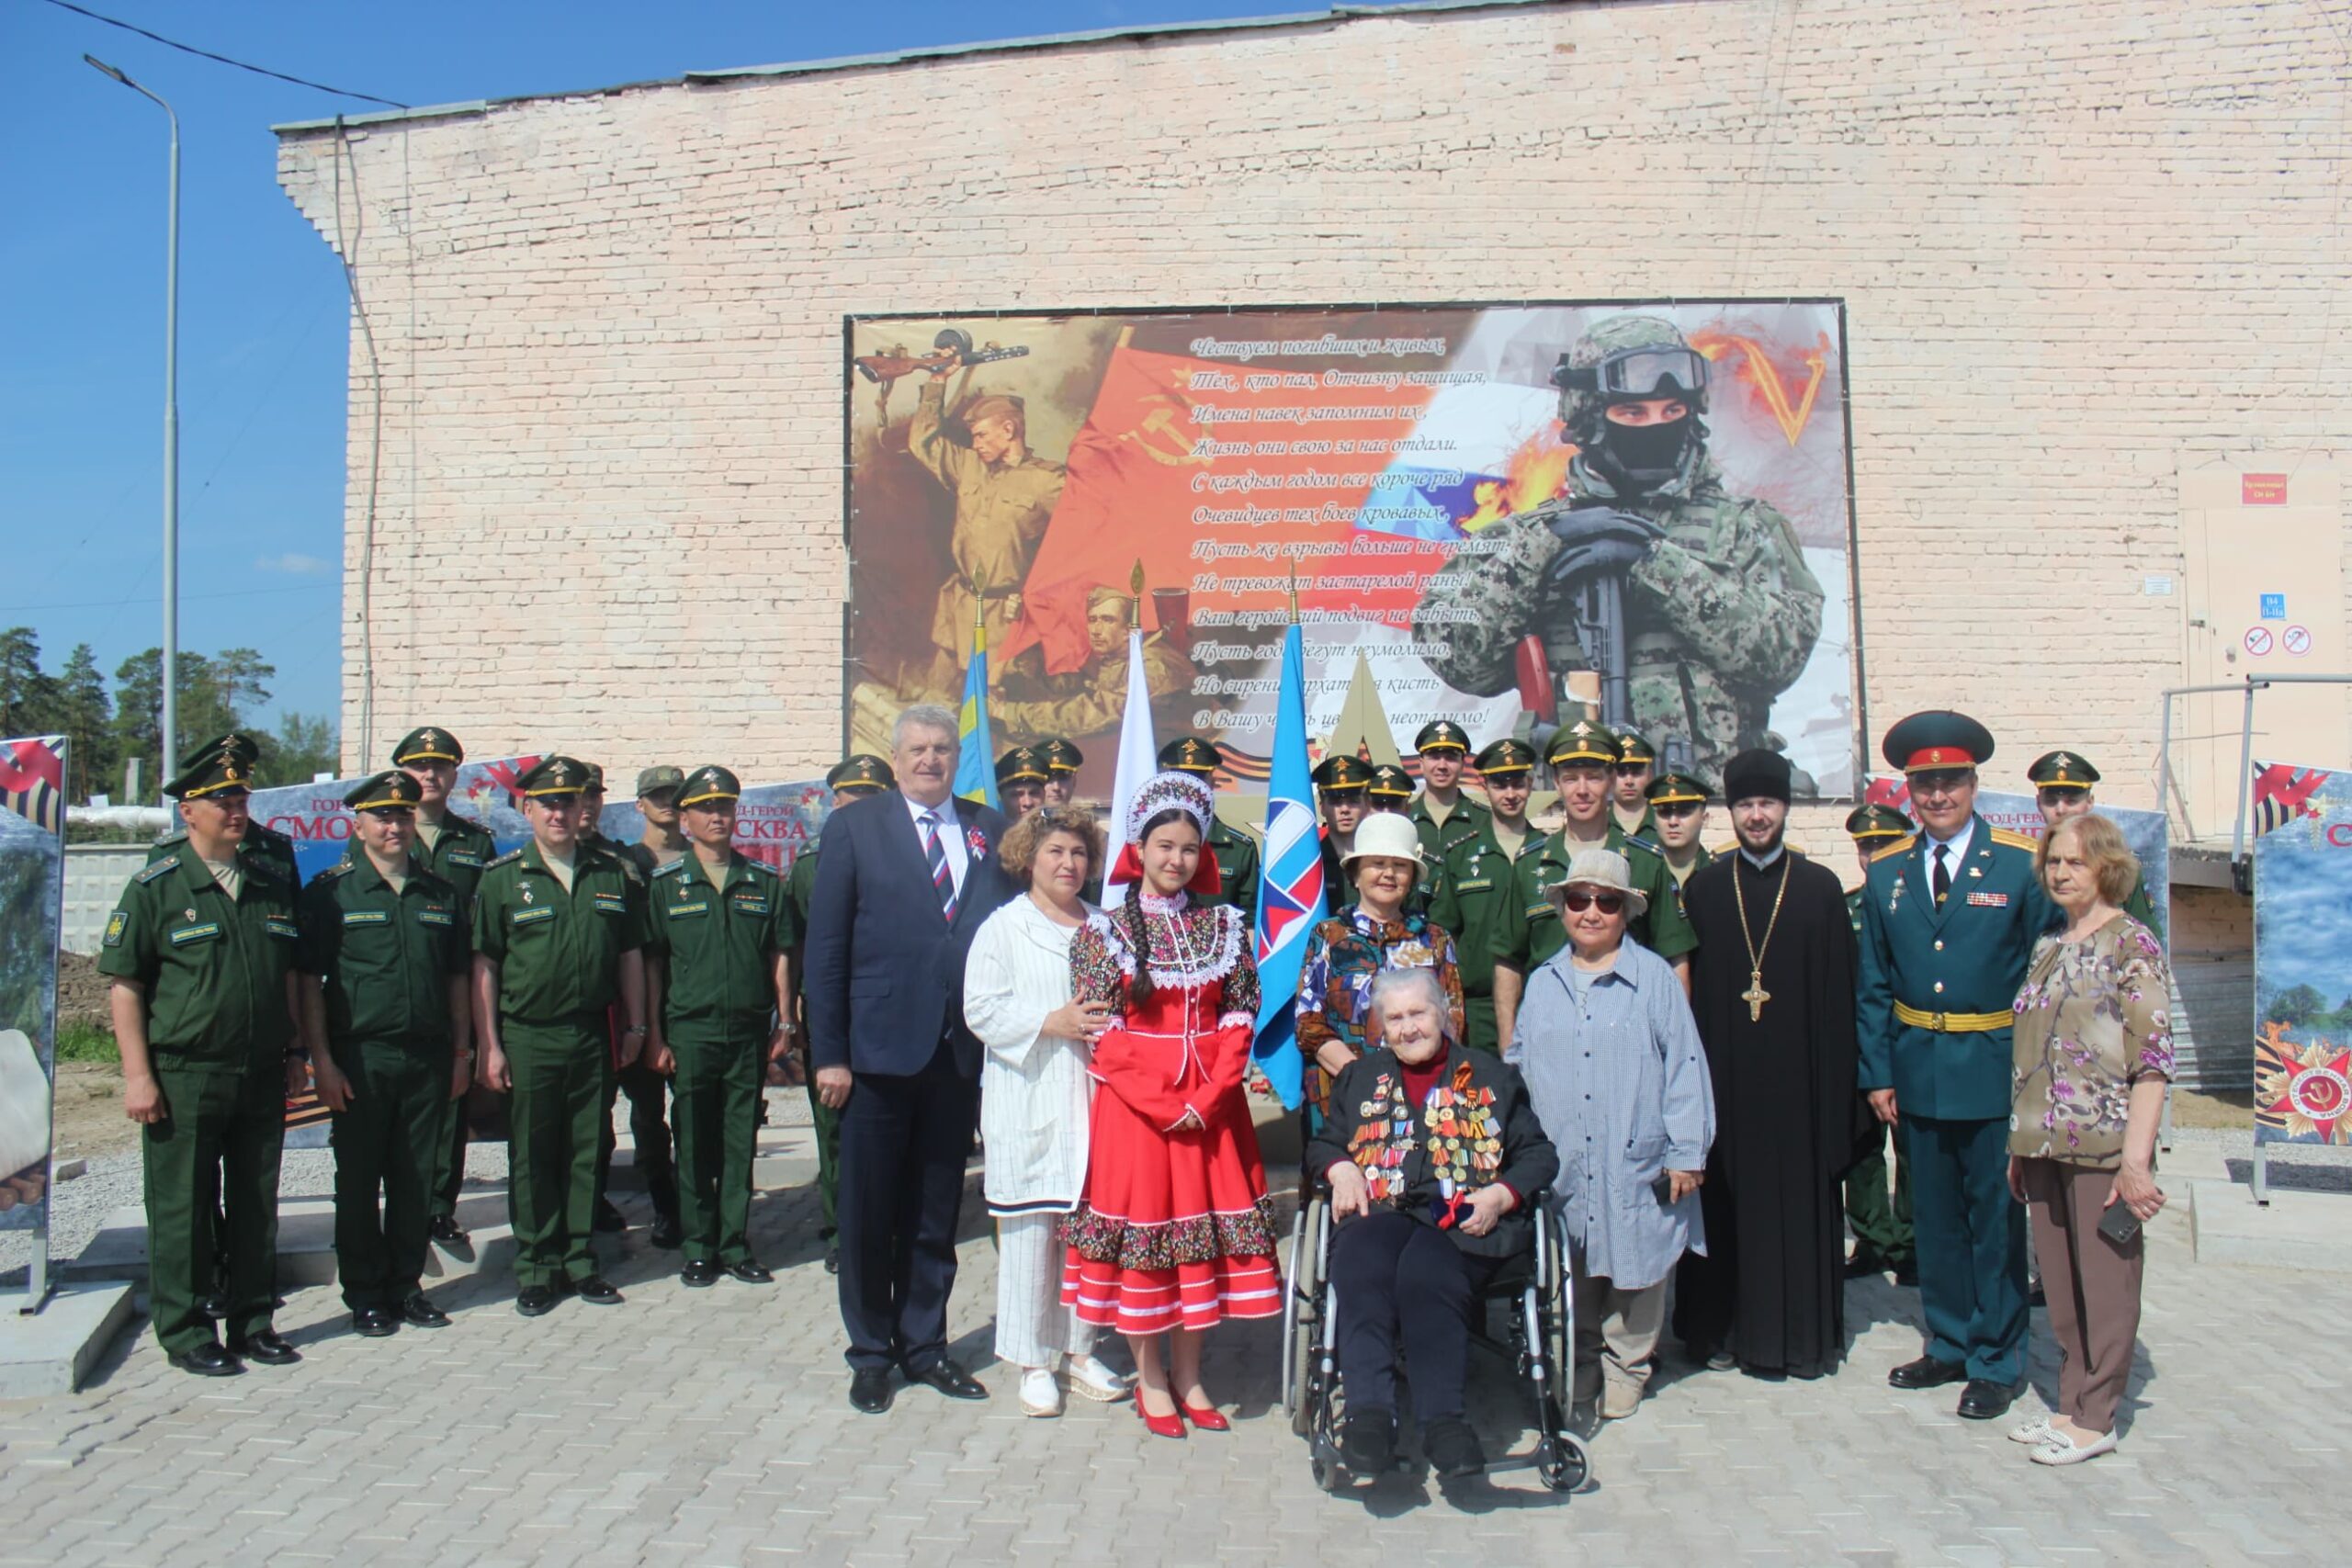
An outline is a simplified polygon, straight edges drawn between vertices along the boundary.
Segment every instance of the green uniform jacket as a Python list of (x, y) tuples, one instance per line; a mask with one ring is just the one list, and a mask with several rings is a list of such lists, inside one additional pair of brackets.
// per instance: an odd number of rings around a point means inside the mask
[[(300, 880), (294, 842), (288, 835), (253, 820), (237, 848), (240, 862), (249, 863), (256, 858), (275, 867), (281, 882), (290, 889), (300, 889)], [(167, 857), (184, 852), (187, 846), (187, 834), (184, 829), (157, 841), (149, 851), (146, 863), (151, 866)]]
[(394, 889), (363, 851), (315, 876), (301, 894), (302, 972), (322, 976), (328, 1032), (334, 1043), (379, 1043), (426, 1050), (447, 1046), (452, 1037), (447, 980), (469, 972), (469, 948), (463, 901), (455, 887), (414, 861), (400, 890)]
[(2163, 923), (2158, 919), (2142, 874), (2135, 869), (2132, 887), (2121, 907), (2124, 913), (2138, 920), (2154, 933), (2161, 942), (2168, 941)]
[(1216, 857), (1220, 880), (1220, 894), (1216, 899), (1203, 902), (1227, 904), (1241, 910), (1253, 922), (1261, 878), (1260, 852), (1254, 837), (1213, 818), (1207, 842)]
[[(1521, 857), (1514, 870), (1515, 896), (1506, 906), (1492, 944), (1492, 958), (1529, 975), (1566, 945), (1566, 931), (1544, 889), (1566, 874), (1570, 854), (1556, 833), (1545, 839), (1539, 854)], [(1674, 880), (1656, 848), (1626, 837), (1611, 818), (1604, 846), (1626, 857), (1633, 886), (1646, 897), (1645, 915), (1628, 921), (1627, 935), (1670, 962), (1695, 950), (1698, 939), (1682, 912)]]
[(787, 886), (766, 865), (732, 851), (721, 886), (715, 886), (697, 855), (692, 853), (658, 870), (649, 885), (647, 931), (649, 952), (665, 962), (662, 1018), (664, 1033), (673, 1041), (765, 1042), (778, 1002), (774, 984), (775, 958), (800, 942), (800, 926)]
[(470, 909), (485, 867), (497, 854), (492, 835), (474, 821), (453, 812), (444, 816), (436, 842), (429, 850), (420, 831), (411, 854), (424, 869), (452, 886), (461, 901), (460, 932), (470, 940)]
[(2058, 917), (2034, 873), (2032, 840), (1991, 827), (1978, 816), (1962, 865), (1954, 869), (1951, 893), (1940, 912), (1931, 897), (1926, 835), (1917, 832), (1873, 858), (1864, 885), (1857, 1008), (1860, 1087), (1867, 1091), (1894, 1087), (1903, 1113), (1948, 1120), (2007, 1119), (2012, 1109), (2011, 1030), (2006, 1026), (1985, 1031), (1950, 1032), (1901, 1023), (1892, 1010), (1897, 1001), (1924, 1011), (1989, 1014), (2011, 1012), (2035, 943)]
[[(1674, 876), (1672, 867), (1668, 865), (1669, 884), (1674, 889), (1678, 911), (1683, 912), (1687, 919), (1687, 907), (1683, 898), (1683, 888), (1689, 880), (1687, 875), (1679, 879)], [(1693, 874), (1718, 856), (1709, 850), (1703, 845), (1697, 845), (1690, 873)], [(1657, 840), (1653, 838), (1645, 841), (1657, 844)], [(1662, 845), (1659, 858), (1665, 859)]]
[(1863, 931), (1862, 904), (1867, 888), (1866, 885), (1845, 893), (1845, 900), (1853, 933), (1859, 942)]
[(1442, 826), (1430, 811), (1425, 793), (1416, 796), (1408, 813), (1432, 865), (1442, 865), (1457, 848), (1477, 837), (1492, 819), (1490, 808), (1463, 795)]
[[(1441, 868), (1433, 886), (1428, 919), (1454, 938), (1460, 979), (1466, 998), (1491, 997), (1495, 938), (1507, 908), (1517, 899), (1514, 873), (1517, 863), (1508, 856), (1494, 835), (1490, 814), (1475, 835), (1458, 844)], [(1546, 840), (1543, 835), (1530, 830), (1521, 842), (1519, 861), (1540, 857)]]
[(502, 1017), (546, 1021), (605, 1009), (618, 998), (619, 957), (643, 947), (644, 886), (624, 861), (600, 849), (582, 846), (575, 863), (573, 886), (570, 893), (547, 865), (536, 841), (492, 860), (484, 871), (473, 910), (473, 949), (501, 966), (498, 1004)]
[(266, 857), (246, 857), (239, 896), (233, 901), (198, 856), (190, 852), (165, 856), (130, 879), (106, 928), (97, 968), (110, 977), (136, 980), (145, 987), (148, 1039), (154, 1064), (160, 1067), (229, 1073), (280, 1073), (294, 1033), (286, 985), (300, 956), (295, 889)]

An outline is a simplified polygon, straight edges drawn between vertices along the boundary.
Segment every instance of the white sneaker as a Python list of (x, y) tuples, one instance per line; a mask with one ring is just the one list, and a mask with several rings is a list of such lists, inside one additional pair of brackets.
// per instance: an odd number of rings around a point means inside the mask
[(2007, 1434), (2008, 1440), (2018, 1444), (2039, 1445), (2049, 1441), (2054, 1434), (2050, 1416), (2045, 1416), (2034, 1419), (2014, 1428)]
[(1131, 1391), (1133, 1379), (1118, 1373), (1090, 1353), (1067, 1357), (1067, 1371), (1070, 1391), (1082, 1398), (1098, 1403), (1115, 1403), (1126, 1398)]
[(2116, 1434), (2111, 1430), (2086, 1442), (2081, 1442), (2053, 1429), (2046, 1442), (2033, 1450), (2029, 1457), (2036, 1463), (2053, 1466), (2076, 1464), (2115, 1450), (2118, 1445)]
[(1019, 1389), (1020, 1404), (1024, 1416), (1036, 1418), (1058, 1417), (1063, 1412), (1063, 1399), (1061, 1390), (1049, 1369), (1040, 1367), (1023, 1369)]

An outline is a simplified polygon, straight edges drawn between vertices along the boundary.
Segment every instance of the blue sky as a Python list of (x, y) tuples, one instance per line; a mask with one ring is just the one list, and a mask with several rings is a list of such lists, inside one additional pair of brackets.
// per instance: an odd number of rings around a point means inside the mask
[[(191, 57), (38, 0), (0, 3), (0, 626), (32, 626), (53, 670), (77, 642), (91, 642), (105, 671), (160, 639), (162, 331), (166, 127), (162, 110), (81, 62), (95, 53), (171, 101), (183, 126), (180, 332), (181, 647), (198, 651), (252, 645), (277, 665), (277, 712), (334, 713), (339, 695), (346, 307), (335, 260), (276, 186), (274, 123), (375, 108)], [(609, 0), (404, 0), (382, 6), (322, 6), (275, 0), (86, 0), (88, 7), (198, 47), (312, 80), (416, 105), (575, 89), (719, 68), (1156, 22), (1272, 15), (1317, 7), (1203, 0), (1019, 0), (986, 7), (914, 0), (842, 7), (707, 0), (668, 6)]]

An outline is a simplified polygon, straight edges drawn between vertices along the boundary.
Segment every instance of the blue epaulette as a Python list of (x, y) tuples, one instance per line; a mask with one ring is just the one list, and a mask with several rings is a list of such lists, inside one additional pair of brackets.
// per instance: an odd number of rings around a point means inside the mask
[(179, 863), (178, 855), (173, 854), (145, 868), (135, 875), (134, 881), (141, 885), (149, 883), (176, 868)]
[(525, 852), (521, 847), (497, 856), (487, 862), (482, 869), (487, 871), (519, 860)]

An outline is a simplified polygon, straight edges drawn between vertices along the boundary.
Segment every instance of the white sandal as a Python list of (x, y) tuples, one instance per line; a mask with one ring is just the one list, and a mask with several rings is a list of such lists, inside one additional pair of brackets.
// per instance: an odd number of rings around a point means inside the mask
[(1132, 1378), (1120, 1375), (1091, 1354), (1068, 1356), (1065, 1359), (1069, 1390), (1080, 1397), (1095, 1403), (1117, 1403), (1128, 1397), (1132, 1388)]
[(2115, 1450), (2118, 1438), (2113, 1430), (2099, 1435), (2086, 1443), (2078, 1442), (2065, 1434), (2052, 1430), (2047, 1442), (2034, 1450), (2030, 1457), (2035, 1463), (2054, 1466), (2077, 1464)]

